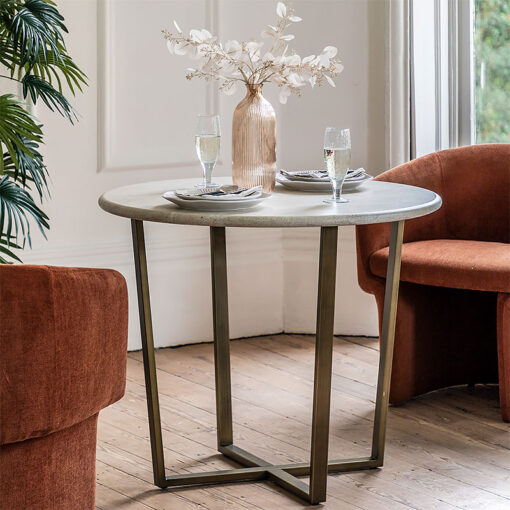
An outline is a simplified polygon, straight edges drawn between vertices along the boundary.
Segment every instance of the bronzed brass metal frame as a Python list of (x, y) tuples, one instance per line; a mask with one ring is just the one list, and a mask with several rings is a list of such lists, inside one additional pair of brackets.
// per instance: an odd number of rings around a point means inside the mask
[[(246, 481), (270, 480), (312, 504), (326, 501), (327, 473), (377, 468), (383, 465), (387, 415), (397, 306), (404, 221), (391, 223), (390, 243), (381, 339), (381, 347), (371, 456), (367, 457), (347, 459), (328, 462), (328, 450), (332, 361), (338, 227), (321, 227), (315, 359), (315, 370), (310, 463), (274, 465), (234, 445), (233, 440), (229, 337), (226, 245), (224, 227), (210, 227), (214, 340), (217, 428), (218, 451), (244, 467), (220, 471), (166, 476), (157, 381), (143, 222), (139, 220), (131, 220), (142, 344), (154, 481), (161, 488), (198, 486)], [(310, 475), (309, 485), (296, 477)]]

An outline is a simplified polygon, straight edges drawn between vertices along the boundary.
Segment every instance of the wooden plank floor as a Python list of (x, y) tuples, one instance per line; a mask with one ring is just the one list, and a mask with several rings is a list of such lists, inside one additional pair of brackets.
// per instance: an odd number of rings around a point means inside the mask
[[(478, 386), (473, 389), (463, 387), (436, 392), (419, 398), (403, 406), (390, 408), (385, 465), (382, 469), (333, 475), (328, 478), (328, 502), (321, 506), (328, 510), (446, 509), (510, 510), (510, 426), (500, 421), (496, 386)], [(97, 455), (97, 508), (103, 510), (288, 510), (312, 508), (271, 483), (246, 483), (176, 491), (163, 491), (153, 486), (141, 356), (139, 352), (129, 354), (127, 391), (124, 399), (100, 413)], [(308, 460), (313, 382), (313, 355), (314, 337), (301, 335), (279, 335), (231, 341), (234, 426), (235, 443), (267, 460), (280, 463)], [(157, 362), (167, 473), (225, 469), (236, 465), (223, 459), (216, 451), (213, 351), (211, 343), (157, 351)], [(335, 338), (335, 348), (330, 445), (330, 459), (369, 455), (378, 355), (377, 340), (364, 338)]]

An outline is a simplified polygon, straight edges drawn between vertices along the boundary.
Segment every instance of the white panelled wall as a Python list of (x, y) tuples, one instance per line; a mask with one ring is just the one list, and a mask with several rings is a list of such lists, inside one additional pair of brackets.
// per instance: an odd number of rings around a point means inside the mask
[[(216, 110), (222, 117), (222, 162), (216, 170), (218, 175), (230, 174), (232, 112), (243, 96), (242, 90), (231, 97), (219, 96), (202, 82), (187, 82), (183, 70), (191, 64), (185, 57), (170, 56), (159, 31), (178, 19), (182, 29), (209, 27), (224, 39), (258, 37), (263, 26), (274, 21), (276, 0), (58, 0), (69, 29), (68, 46), (72, 55), (89, 76), (89, 87), (73, 101), (81, 120), (73, 127), (40, 106), (36, 113), (45, 125), (45, 155), (52, 182), (52, 198), (44, 206), (52, 221), (47, 242), (34, 232), (34, 249), (23, 254), (24, 263), (117, 268), (127, 279), (130, 297), (130, 350), (140, 347), (129, 221), (106, 214), (97, 205), (98, 196), (107, 189), (131, 183), (199, 175), (193, 144), (195, 115)], [(322, 167), (322, 134), (327, 125), (352, 128), (353, 166), (363, 166), (373, 175), (384, 170), (385, 152), (384, 90), (385, 0), (297, 0), (292, 3), (304, 21), (295, 27), (295, 50), (302, 54), (317, 53), (327, 44), (338, 46), (345, 68), (335, 88), (305, 89), (302, 98), (291, 97), (285, 106), (279, 105), (276, 91), (269, 87), (263, 92), (276, 109), (278, 122), (278, 164), (287, 169)], [(227, 234), (231, 334), (232, 338), (280, 332), (313, 332), (315, 326), (319, 231), (309, 229), (228, 229)], [(146, 230), (155, 340), (158, 347), (212, 340), (211, 298), (208, 232), (207, 228), (148, 224)], [(336, 334), (377, 335), (377, 319), (374, 298), (362, 292), (357, 285), (354, 228), (340, 229), (337, 285)]]

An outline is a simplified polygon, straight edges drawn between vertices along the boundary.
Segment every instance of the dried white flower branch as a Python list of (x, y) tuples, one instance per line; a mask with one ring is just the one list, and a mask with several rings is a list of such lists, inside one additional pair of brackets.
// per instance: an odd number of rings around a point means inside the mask
[(223, 44), (206, 29), (198, 30), (194, 29), (186, 36), (174, 20), (177, 33), (163, 32), (170, 53), (177, 55), (187, 55), (199, 61), (196, 67), (188, 68), (187, 79), (198, 77), (207, 80), (217, 80), (221, 82), (220, 89), (229, 96), (235, 92), (237, 82), (242, 82), (249, 86), (258, 85), (270, 82), (280, 87), (279, 99), (281, 103), (286, 103), (288, 96), (292, 93), (300, 95), (302, 87), (308, 84), (320, 86), (326, 82), (335, 87), (333, 78), (339, 75), (343, 68), (340, 60), (336, 59), (337, 47), (326, 46), (319, 55), (312, 55), (302, 58), (293, 51), (289, 51), (288, 44), (295, 36), (286, 32), (291, 25), (302, 21), (286, 2), (278, 2), (276, 9), (278, 20), (277, 25), (268, 25), (262, 32), (262, 37), (271, 39), (270, 49), (262, 54), (264, 43), (253, 41), (241, 42), (230, 40)]

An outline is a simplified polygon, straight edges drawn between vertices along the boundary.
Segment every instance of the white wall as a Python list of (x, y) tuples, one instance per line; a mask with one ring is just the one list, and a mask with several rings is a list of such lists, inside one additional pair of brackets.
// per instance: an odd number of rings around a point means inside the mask
[[(97, 198), (104, 190), (130, 183), (189, 176), (200, 172), (193, 153), (194, 116), (209, 109), (221, 113), (223, 134), (222, 161), (217, 174), (229, 175), (232, 111), (243, 96), (219, 97), (201, 82), (186, 82), (182, 72), (189, 64), (185, 58), (169, 56), (159, 31), (177, 18), (184, 30), (205, 25), (219, 31), (222, 38), (258, 37), (261, 27), (274, 19), (274, 0), (62, 0), (58, 2), (70, 30), (68, 46), (73, 57), (88, 74), (90, 86), (73, 101), (82, 119), (73, 127), (40, 106), (37, 113), (45, 125), (45, 154), (52, 181), (52, 199), (44, 206), (52, 221), (48, 243), (34, 234), (34, 250), (23, 253), (24, 262), (114, 268), (122, 272), (128, 281), (130, 297), (130, 349), (139, 347), (139, 338), (129, 222), (102, 212), (97, 205)], [(304, 20), (295, 30), (297, 51), (318, 52), (326, 43), (338, 46), (346, 68), (334, 88), (306, 90), (302, 98), (291, 98), (286, 106), (279, 106), (274, 89), (263, 92), (278, 112), (278, 163), (287, 169), (322, 166), (321, 144), (324, 127), (333, 124), (353, 129), (353, 164), (377, 173), (384, 169), (384, 0), (299, 0), (293, 4)], [(298, 229), (287, 230), (231, 229), (227, 232), (231, 329), (232, 338), (283, 331), (312, 332), (314, 328), (317, 271), (318, 231)], [(208, 232), (206, 228), (147, 224), (146, 228), (155, 338), (158, 346), (211, 340), (212, 334)], [(377, 332), (374, 299), (359, 290), (356, 283), (354, 229), (342, 228), (340, 236), (336, 333), (373, 335)]]
[[(284, 129), (279, 143), (280, 165), (285, 169), (322, 168), (322, 137), (326, 126), (350, 127), (352, 140), (352, 164), (354, 168), (362, 166), (370, 173), (376, 174), (384, 170), (385, 153), (384, 140), (384, 102), (385, 92), (384, 31), (385, 5), (384, 1), (332, 0), (319, 2), (311, 0), (294, 2), (304, 20), (295, 30), (297, 52), (332, 44), (337, 46), (345, 69), (338, 79), (336, 87), (309, 91), (300, 98), (291, 98), (283, 112)], [(285, 269), (284, 284), (284, 331), (311, 333), (315, 331), (317, 273), (318, 267), (319, 232), (311, 229), (296, 229), (283, 232)], [(378, 335), (375, 299), (358, 288), (356, 273), (354, 227), (342, 227), (339, 233), (339, 254), (337, 276), (337, 297), (335, 321), (335, 333), (342, 334)]]

